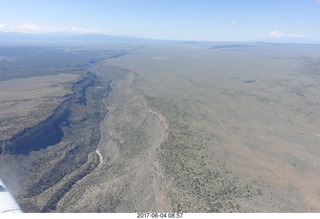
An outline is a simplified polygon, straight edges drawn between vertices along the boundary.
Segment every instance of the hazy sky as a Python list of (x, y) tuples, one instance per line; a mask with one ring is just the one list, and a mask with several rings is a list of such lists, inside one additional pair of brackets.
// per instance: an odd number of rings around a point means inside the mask
[(0, 0), (0, 31), (25, 32), (82, 32), (99, 33), (115, 35), (130, 35), (142, 37), (166, 39), (207, 40), (260, 41), (273, 39), (287, 41), (316, 40), (320, 42), (320, 0)]

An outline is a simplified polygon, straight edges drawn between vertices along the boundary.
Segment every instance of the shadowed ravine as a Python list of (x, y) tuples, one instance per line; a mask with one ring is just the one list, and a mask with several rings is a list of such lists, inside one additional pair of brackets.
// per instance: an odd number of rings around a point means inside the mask
[[(54, 210), (60, 199), (70, 190), (73, 185), (86, 176), (102, 162), (101, 158), (96, 151), (101, 137), (99, 128), (99, 124), (109, 111), (103, 101), (112, 91), (112, 80), (98, 78), (94, 73), (89, 72), (70, 86), (72, 92), (64, 97), (64, 101), (43, 121), (31, 127), (25, 129), (21, 132), (9, 139), (0, 142), (1, 148), (1, 162), (6, 164), (6, 168), (0, 168), (0, 174), (5, 182), (13, 188), (17, 182), (17, 189), (21, 190), (16, 197), (24, 212), (48, 212)], [(38, 206), (33, 204), (40, 197), (44, 201)]]
[(73, 103), (80, 103), (86, 105), (86, 91), (89, 87), (93, 87), (94, 83), (93, 78), (96, 76), (92, 73), (88, 73), (88, 76), (74, 84), (72, 88), (73, 94), (69, 95), (66, 95), (66, 99), (60, 104), (48, 118), (36, 125), (32, 127), (27, 128), (20, 133), (14, 136), (10, 139), (2, 141), (0, 143), (2, 146), (0, 149), (0, 153), (6, 153), (20, 155), (29, 155), (30, 152), (45, 149), (50, 146), (58, 144), (64, 136), (62, 129), (62, 127), (70, 125), (69, 116), (71, 107)]

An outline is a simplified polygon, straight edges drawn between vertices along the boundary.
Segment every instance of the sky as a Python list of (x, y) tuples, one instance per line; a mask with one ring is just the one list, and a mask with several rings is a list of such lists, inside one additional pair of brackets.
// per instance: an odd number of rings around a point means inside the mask
[(160, 39), (189, 40), (220, 41), (283, 41), (287, 42), (314, 41), (320, 42), (320, 0), (0, 0), (0, 31), (13, 32), (34, 32), (38, 33), (57, 32), (80, 33), (95, 33), (111, 35), (124, 35)]

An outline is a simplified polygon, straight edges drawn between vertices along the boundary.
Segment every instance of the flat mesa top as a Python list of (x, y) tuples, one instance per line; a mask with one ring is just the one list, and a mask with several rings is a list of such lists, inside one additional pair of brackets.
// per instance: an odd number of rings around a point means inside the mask
[(0, 213), (15, 213), (22, 212), (20, 208), (13, 198), (9, 192), (5, 187), (2, 181), (0, 179)]

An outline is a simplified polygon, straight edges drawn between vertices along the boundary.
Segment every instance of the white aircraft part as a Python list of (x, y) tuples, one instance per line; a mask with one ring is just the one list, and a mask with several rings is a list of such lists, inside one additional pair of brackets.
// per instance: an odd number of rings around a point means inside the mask
[(19, 206), (14, 199), (0, 178), (0, 213), (22, 213), (22, 211)]

